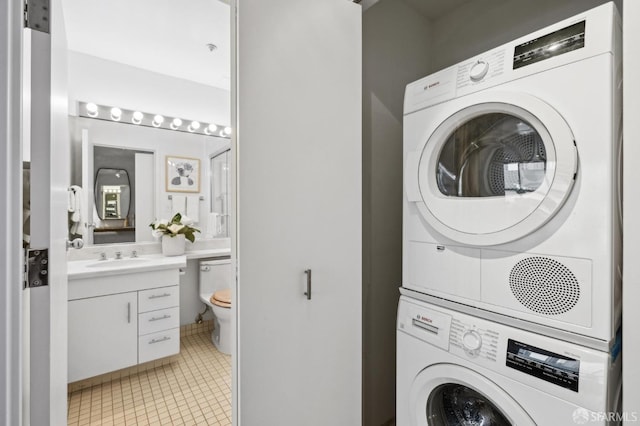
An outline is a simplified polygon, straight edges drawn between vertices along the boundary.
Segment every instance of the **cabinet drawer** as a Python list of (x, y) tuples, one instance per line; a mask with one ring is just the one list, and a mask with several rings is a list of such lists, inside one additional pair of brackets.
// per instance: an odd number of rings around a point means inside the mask
[(165, 357), (179, 353), (180, 345), (180, 335), (179, 328), (176, 328), (146, 335), (139, 337), (138, 363), (141, 363)]
[(164, 287), (141, 291), (138, 292), (138, 309), (139, 313), (179, 306), (179, 286)]
[(139, 335), (143, 335), (179, 327), (179, 307), (174, 307), (165, 309), (143, 313), (139, 314), (138, 325), (139, 323)]

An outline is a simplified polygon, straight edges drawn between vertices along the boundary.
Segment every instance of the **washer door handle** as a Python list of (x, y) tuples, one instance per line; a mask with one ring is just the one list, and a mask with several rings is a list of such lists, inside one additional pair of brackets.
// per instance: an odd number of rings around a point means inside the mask
[(303, 272), (307, 275), (306, 284), (307, 291), (303, 294), (307, 296), (307, 300), (311, 300), (311, 296), (312, 278), (312, 273), (311, 269), (308, 269)]

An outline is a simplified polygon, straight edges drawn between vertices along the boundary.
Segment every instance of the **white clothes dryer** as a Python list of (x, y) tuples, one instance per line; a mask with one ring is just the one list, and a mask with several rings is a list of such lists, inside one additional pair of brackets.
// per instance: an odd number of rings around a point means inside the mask
[(613, 354), (599, 351), (481, 319), (402, 296), (399, 301), (397, 331), (397, 384), (396, 425), (401, 426), (446, 426), (453, 425), (518, 426), (582, 424), (597, 425), (617, 424), (624, 417), (620, 410), (620, 359), (617, 345)]
[(501, 313), (507, 323), (511, 316), (547, 327), (550, 336), (557, 330), (570, 331), (578, 342), (605, 350), (611, 343), (619, 326), (621, 265), (620, 172), (621, 99), (620, 94), (620, 18), (611, 2), (479, 55), (408, 85), (405, 92), (404, 142), (403, 287), (475, 308), (476, 316), (484, 311)]

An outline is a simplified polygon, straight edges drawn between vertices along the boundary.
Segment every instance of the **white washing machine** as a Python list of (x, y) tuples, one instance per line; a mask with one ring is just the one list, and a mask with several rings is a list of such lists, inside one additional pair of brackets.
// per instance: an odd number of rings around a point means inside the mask
[(582, 424), (595, 425), (616, 424), (624, 417), (620, 410), (620, 360), (617, 344), (613, 353), (602, 352), (431, 305), (401, 296), (398, 311), (397, 352), (397, 426), (453, 425), (517, 426)]
[(479, 55), (408, 85), (405, 93), (404, 139), (403, 288), (472, 307), (477, 316), (485, 312), (500, 313), (506, 323), (512, 317), (542, 326), (551, 337), (557, 331), (571, 333), (576, 342), (607, 350), (614, 338), (620, 320), (621, 238), (620, 199), (621, 97), (620, 18), (611, 2)]

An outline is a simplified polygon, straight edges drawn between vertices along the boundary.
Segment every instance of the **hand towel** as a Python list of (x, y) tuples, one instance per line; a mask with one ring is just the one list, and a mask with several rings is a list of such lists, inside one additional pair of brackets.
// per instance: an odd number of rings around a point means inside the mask
[(69, 188), (70, 196), (70, 206), (69, 210), (71, 214), (70, 218), (71, 222), (70, 233), (81, 236), (84, 232), (84, 226), (82, 214), (85, 209), (85, 200), (84, 191), (81, 186), (73, 185)]
[(196, 195), (186, 196), (186, 215), (195, 223), (199, 223), (199, 215), (200, 203), (199, 196)]
[(182, 195), (172, 195), (172, 215), (179, 213), (183, 216), (187, 215), (186, 212), (186, 196)]

